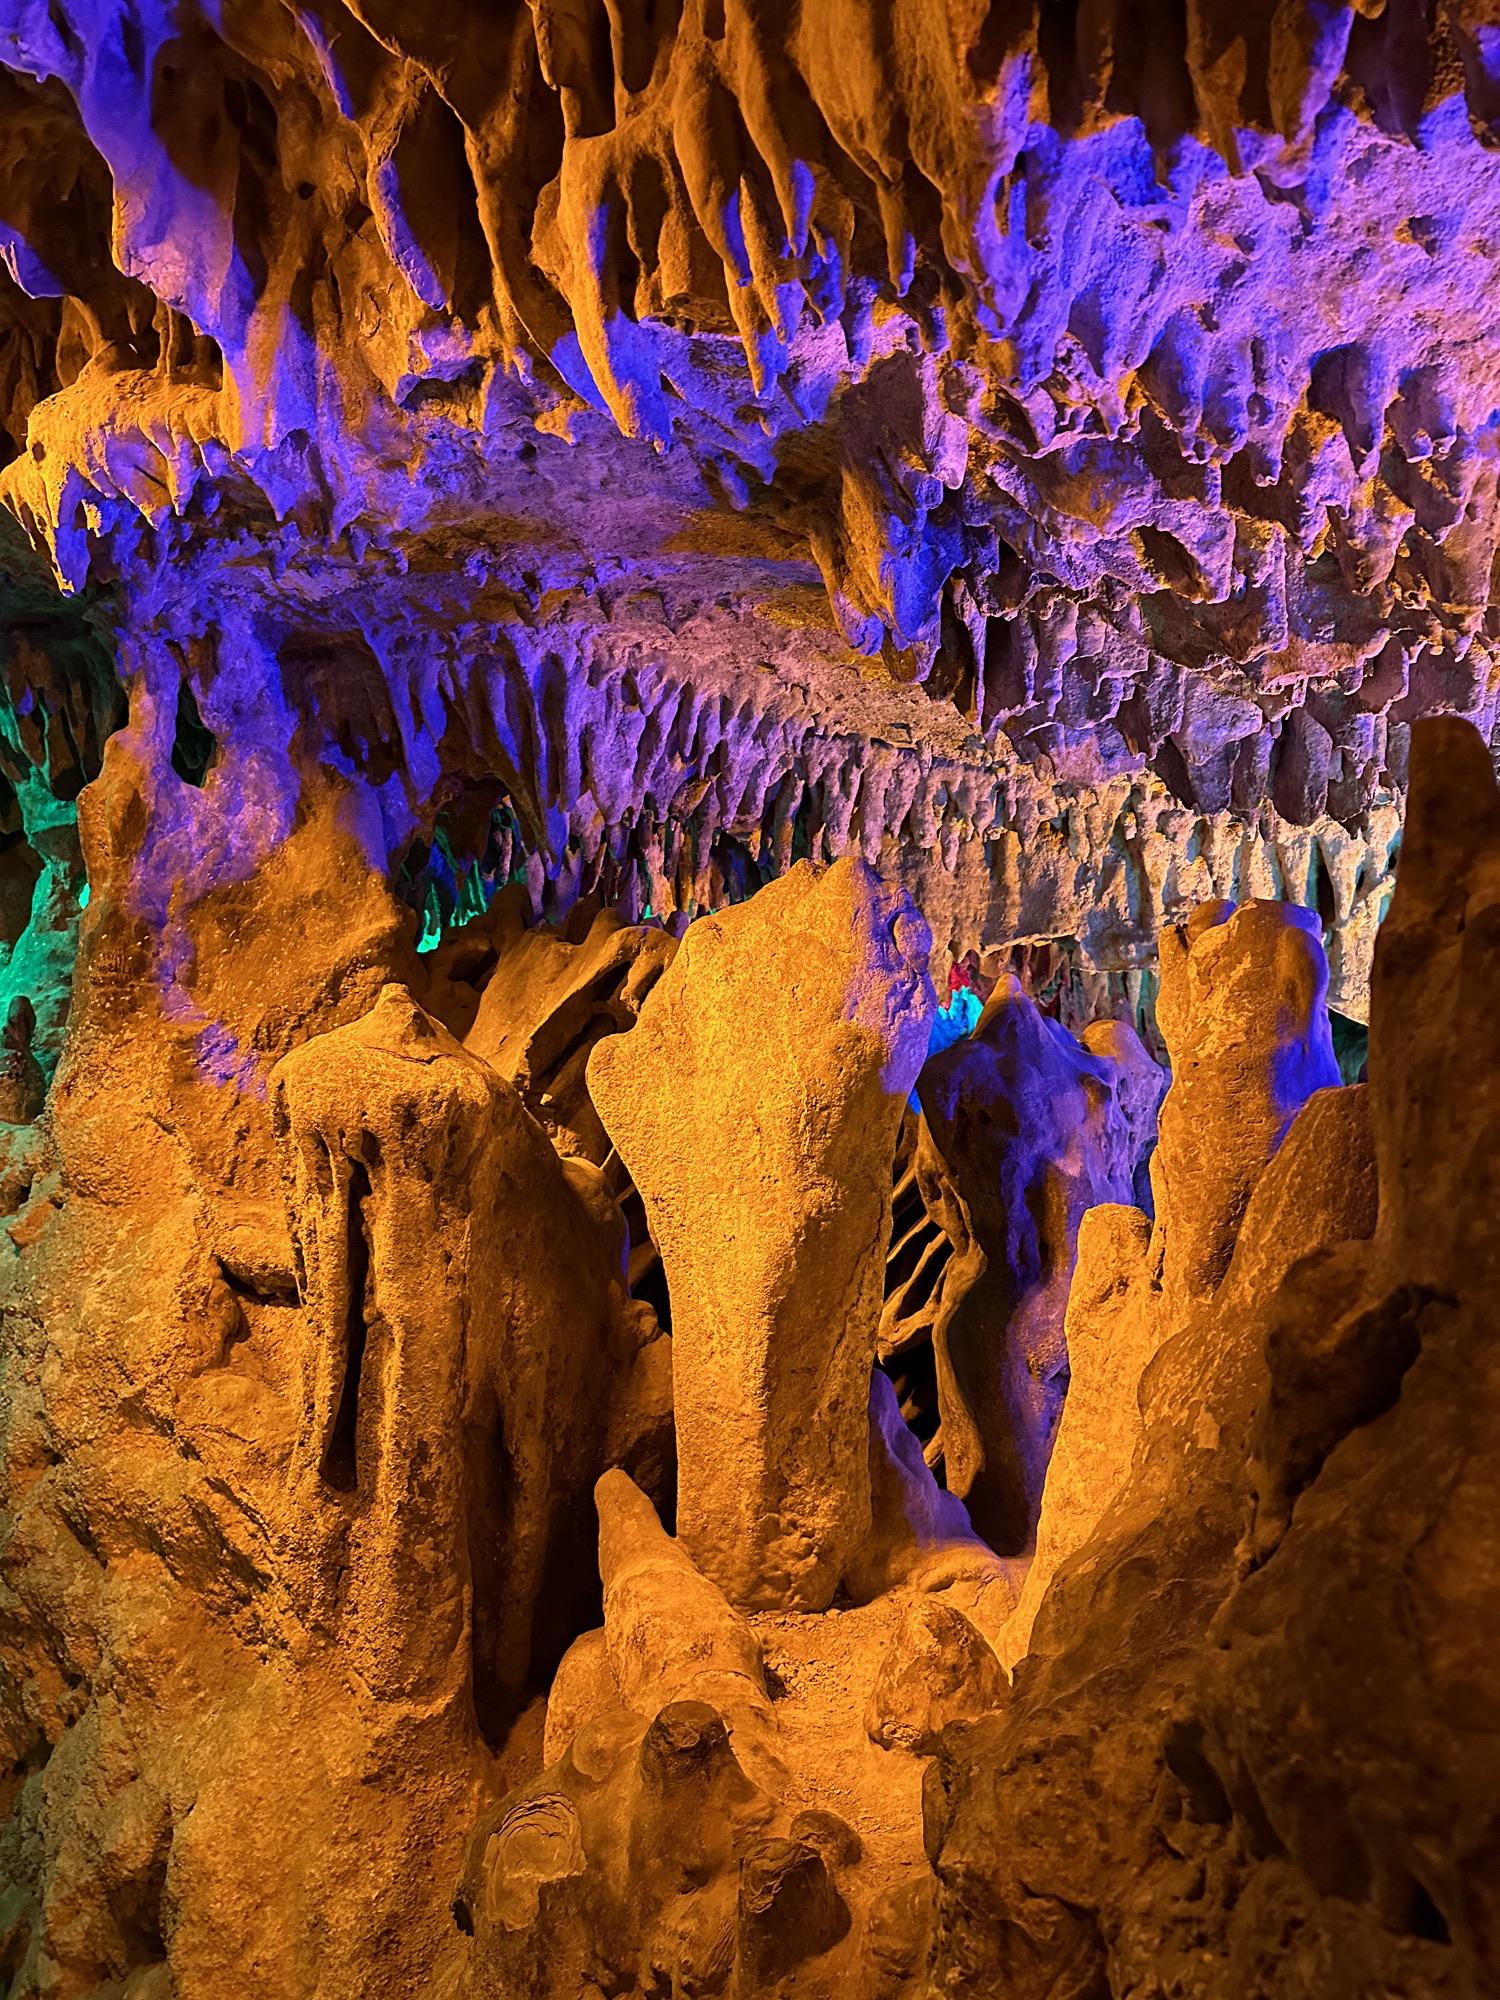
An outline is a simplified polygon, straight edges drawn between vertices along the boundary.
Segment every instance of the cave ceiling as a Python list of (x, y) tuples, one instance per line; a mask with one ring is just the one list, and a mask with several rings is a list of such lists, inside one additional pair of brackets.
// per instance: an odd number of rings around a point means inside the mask
[[(211, 783), (283, 831), (310, 769), (358, 787), (388, 867), (443, 828), (445, 922), (504, 800), (545, 908), (594, 889), (634, 915), (709, 907), (788, 864), (856, 851), (907, 876), (946, 946), (1076, 938), (1088, 964), (1118, 972), (1150, 962), (1157, 926), (1200, 893), (1277, 893), (1321, 908), (1339, 1004), (1362, 1013), (1371, 938), (1387, 899), (1412, 718), (1441, 711), (1495, 726), (1496, 335), (1490, 282), (1500, 231), (1500, 49), (1482, 6), (935, 6), (919, 0), (402, 6), (70, 4), (0, 9), (0, 497), (66, 588), (102, 603), (136, 721), (191, 703), (219, 749)], [(244, 813), (222, 864), (243, 866)]]

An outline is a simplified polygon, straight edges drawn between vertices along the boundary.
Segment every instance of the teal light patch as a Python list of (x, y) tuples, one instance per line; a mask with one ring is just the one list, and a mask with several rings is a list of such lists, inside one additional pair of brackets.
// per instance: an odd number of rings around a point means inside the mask
[(91, 892), (89, 883), (85, 882), (79, 891), (78, 900), (80, 909), (85, 909), (89, 906)]
[(441, 904), (437, 890), (434, 886), (429, 888), (422, 912), (422, 930), (416, 945), (417, 953), (429, 953), (437, 948), (444, 936), (444, 928)]

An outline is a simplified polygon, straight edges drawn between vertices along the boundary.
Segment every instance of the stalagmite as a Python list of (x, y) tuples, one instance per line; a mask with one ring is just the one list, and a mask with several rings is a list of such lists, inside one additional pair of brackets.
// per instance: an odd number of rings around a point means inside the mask
[(1065, 1390), (1068, 1359), (1063, 1326), (1080, 1219), (1091, 1205), (1130, 1198), (1143, 1134), (1140, 1107), (1121, 1108), (1120, 1090), (1135, 1091), (1138, 1079), (1108, 1055), (1092, 1056), (1007, 979), (991, 998), (972, 1036), (929, 1062), (918, 1086), (932, 1155), (930, 1200), (954, 1248), (945, 1271), (933, 1335), (946, 1481), (965, 1501), (978, 1530), (1006, 1554), (1029, 1548)]
[(1172, 1066), (1173, 1086), (1163, 1105), (1152, 1174), (1156, 1213), (1154, 1249), (1163, 1288), (1175, 1298), (1193, 1299), (1212, 1291), (1225, 1274), (1250, 1190), (1302, 1104), (1315, 1090), (1340, 1083), (1326, 1011), (1327, 974), (1315, 924), (1305, 914), (1284, 904), (1255, 903), (1243, 906), (1206, 904), (1165, 945), (1157, 1016)]
[(643, 1197), (672, 1295), (679, 1532), (695, 1561), (738, 1605), (825, 1607), (870, 1522), (866, 1407), (890, 1209), (889, 1164), (903, 1105), (924, 1055), (931, 1003), (925, 926), (907, 899), (882, 887), (861, 863), (841, 862), (822, 876), (800, 867), (744, 907), (695, 924), (628, 1035), (600, 1043), (589, 1063), (589, 1090)]
[(19, 2000), (1468, 2000), (1500, 1993), (1500, 1376), (1500, 1015), (1500, 7), (1495, 0), (652, 0), (0, 1), (0, 1994)]

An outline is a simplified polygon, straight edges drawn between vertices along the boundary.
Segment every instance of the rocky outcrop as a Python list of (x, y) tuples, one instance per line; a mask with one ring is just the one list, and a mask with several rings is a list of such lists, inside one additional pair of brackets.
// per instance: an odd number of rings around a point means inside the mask
[(1002, 1706), (1010, 1685), (1002, 1667), (974, 1625), (956, 1608), (927, 1596), (912, 1599), (877, 1674), (866, 1713), (866, 1729), (872, 1740), (887, 1749), (904, 1748), (928, 1756), (938, 1751), (944, 1729), (952, 1723), (968, 1721)]
[(1026, 1565), (997, 1555), (976, 1532), (961, 1498), (937, 1484), (915, 1433), (904, 1419), (889, 1374), (878, 1366), (871, 1375), (869, 1454), (871, 1530), (845, 1571), (844, 1587), (854, 1603), (869, 1603), (904, 1585), (917, 1592), (936, 1594), (959, 1610), (987, 1639), (993, 1639), (1014, 1608)]
[[(124, 703), (98, 607), (58, 598), (44, 563), (8, 518), (0, 526), (0, 825), (0, 1003), (8, 1015), (22, 1005), (32, 1013), (31, 1051), (48, 1081), (57, 1062), (67, 1013), (82, 908), (88, 892), (77, 826), (79, 793), (101, 768), (104, 741), (123, 718)], [(28, 1070), (24, 1087), (12, 1101), (29, 1121), (38, 1111), (36, 1079)]]
[[(26, 1170), (30, 1198), (11, 1230), (0, 1375), (5, 1510), (0, 1522), (0, 1731), (6, 1749), (4, 1963), (19, 1991), (182, 1990), (231, 1995), (259, 1988), (352, 2000), (383, 1981), (411, 1993), (450, 1985), (467, 1949), (451, 1913), (467, 1832), (508, 1771), (527, 1769), (541, 1742), (540, 1696), (557, 1655), (597, 1611), (590, 1486), (612, 1454), (631, 1462), (635, 1361), (661, 1342), (623, 1287), (623, 1229), (580, 1162), (564, 1163), (505, 1082), (391, 986), (365, 1009), (370, 903), (346, 893), (338, 932), (309, 859), (331, 828), (314, 819), (287, 858), (211, 915), (291, 926), (305, 955), (217, 967), (196, 989), (225, 1022), (269, 1024), (299, 1044), (269, 1076), (269, 1105), (197, 1027), (153, 1010), (150, 957), (93, 828), (96, 875), (67, 1060)], [(255, 1141), (276, 1123), (284, 1150), (292, 1212)], [(120, 763), (93, 807), (124, 801), (141, 797)]]
[[(925, 1993), (1228, 1992), (1484, 1991), (1493, 1810), (1487, 1576), (1470, 1561), (1492, 1486), (1484, 1323), (1491, 1252), (1485, 942), (1500, 800), (1476, 738), (1442, 733), (1419, 749), (1403, 891), (1381, 952), (1368, 1085), (1320, 1087), (1317, 944), (1291, 912), (1212, 909), (1172, 960), (1173, 1087), (1225, 1126), (1218, 1185), (1167, 1100), (1158, 1218), (1120, 1202), (1085, 1209), (1064, 1323), (1070, 1374), (1030, 1565), (996, 1555), (935, 1477), (884, 1373), (870, 1376), (896, 1134), (930, 1011), (907, 903), (858, 870), (798, 871), (739, 911), (695, 925), (626, 1028), (599, 1035), (587, 1062), (600, 1116), (623, 1131), (674, 1282), (673, 1370), (687, 1528), (698, 1372), (682, 1364), (732, 1243), (789, 1278), (742, 1363), (780, 1385), (832, 1329), (859, 1352), (862, 1397), (818, 1407), (772, 1465), (840, 1596), (739, 1607), (624, 1471), (612, 1470), (637, 1362), (668, 1345), (621, 1284), (625, 1229), (594, 1164), (551, 1143), (509, 1082), (387, 979), (371, 1005), (377, 883), (347, 910), (341, 990), (309, 999), (215, 1183), (190, 1172), (222, 1120), (211, 1080), (173, 1065), (175, 1024), (159, 1021), (136, 1070), (108, 1062), (109, 948), (130, 937), (128, 908), (101, 889), (61, 1084), (27, 1142), (41, 1149), (5, 1281), (0, 1723), (7, 1752), (5, 1962), (19, 1994), (428, 1992), (569, 2000), (582, 1989), (917, 2000)], [(510, 1019), (603, 1028), (628, 970), (663, 948), (607, 930), (606, 945), (543, 936), (502, 990)], [(1146, 1070), (1072, 1045), (1079, 1074), (1119, 1067), (1120, 1184), (1133, 1188)], [(255, 1114), (275, 1131), (288, 1177), (286, 1212), (251, 1191)], [(127, 1175), (101, 1144), (109, 1112), (138, 1119), (146, 1171)], [(818, 1168), (826, 1206), (776, 1210), (792, 1162)], [(97, 805), (139, 796), (114, 744)], [(286, 867), (257, 891), (278, 923), (299, 889)], [(846, 1509), (848, 1433), (863, 1454), (860, 1522)], [(598, 949), (608, 977), (583, 1007), (578, 977)], [(843, 1484), (821, 1517), (814, 1456)], [(745, 1161), (777, 1164), (750, 1207)], [(809, 1277), (807, 1211), (827, 1224)]]
[(1033, 1558), (1026, 1572), (1019, 1600), (1000, 1637), (998, 1651), (1008, 1666), (1026, 1654), (1035, 1616), (1062, 1563), (1087, 1542), (1128, 1477), (1145, 1436), (1139, 1401), (1142, 1376), (1163, 1334), (1151, 1280), (1150, 1223), (1140, 1209), (1108, 1204), (1092, 1208), (1082, 1219), (1064, 1326), (1069, 1385), (1049, 1458)]
[[(1360, 1995), (1378, 1985), (1436, 1992), (1482, 1991), (1495, 1957), (1488, 1915), (1494, 1828), (1486, 1761), (1497, 1707), (1491, 1676), (1467, 1641), (1494, 1621), (1483, 1575), (1455, 1556), (1467, 1510), (1493, 1477), (1490, 1386), (1464, 1317), (1491, 1238), (1486, 1173), (1490, 1104), (1452, 1027), (1483, 979), (1484, 903), (1500, 811), (1484, 751), (1469, 731), (1437, 725), (1418, 737), (1406, 873), (1377, 959), (1370, 1085), (1318, 1090), (1304, 1102), (1236, 1220), (1224, 1210), (1226, 1271), (1212, 1296), (1169, 1287), (1150, 1299), (1164, 1333), (1139, 1382), (1140, 1429), (1128, 1472), (1045, 1593), (1007, 1711), (944, 1747), (928, 1820), (942, 1893), (934, 1974), (956, 1992), (1128, 1991), (1148, 1979), (1196, 1992)], [(1241, 1071), (1245, 1130), (1267, 1116), (1254, 1062)], [(1244, 987), (1234, 1017), (1251, 1017), (1265, 995)], [(1086, 1797), (1087, 1840), (1072, 1802)]]
[(288, 1467), (299, 1525), (293, 1544), (313, 1620), (330, 1631), (373, 1690), (418, 1695), (471, 1681), (482, 1724), (499, 1738), (528, 1686), (549, 1672), (590, 1605), (590, 1491), (602, 1463), (610, 1391), (632, 1357), (634, 1323), (618, 1262), (554, 1152), (506, 1083), (462, 1049), (398, 987), (388, 987), (366, 1019), (294, 1050), (272, 1074), (272, 1118), (282, 1150), (299, 1287), (308, 1317), (305, 1418)]
[(588, 1703), (571, 1709), (563, 1754), (539, 1778), (488, 1813), (475, 1831), (461, 1893), (462, 1920), (474, 1934), (474, 1992), (505, 2000), (572, 1996), (584, 1976), (626, 1992), (664, 1983), (684, 1991), (828, 1996), (870, 1984), (864, 1909), (882, 1885), (855, 1830), (835, 1813), (800, 1802), (830, 1770), (840, 1746), (823, 1742), (817, 1772), (795, 1756), (770, 1700), (762, 1645), (750, 1626), (661, 1529), (649, 1505), (622, 1474), (611, 1474), (598, 1489), (605, 1620)]
[[(1494, 1515), (1494, 927), (1500, 49), (1488, 0), (942, 5), (939, 0), (375, 6), (368, 0), (0, 0), (0, 1975), (17, 2000), (367, 2000), (1145, 1995), (1461, 1999), (1497, 1986)], [(955, 961), (1000, 999), (978, 1039), (926, 1063), (931, 996)]]
[(1283, 904), (1254, 903), (1239, 907), (1206, 904), (1165, 944), (1157, 1016), (1172, 1066), (1173, 1086), (1162, 1107), (1152, 1175), (1156, 1222), (1154, 1249), (1162, 1287), (1172, 1299), (1198, 1297), (1215, 1289), (1228, 1266), (1249, 1194), (1300, 1107), (1313, 1091), (1340, 1082), (1326, 1009), (1327, 976), (1315, 927), (1302, 912)]
[(525, 897), (508, 890), (485, 924), (468, 926), (434, 957), (432, 981), (446, 991), (461, 1014), (468, 1014), (463, 989), (478, 990), (464, 1044), (516, 1087), (526, 1105), (562, 1153), (604, 1165), (611, 1145), (588, 1096), (585, 1075), (589, 1053), (602, 1036), (629, 1028), (676, 948), (674, 937), (659, 928), (624, 926), (615, 912), (590, 912), (582, 905), (572, 914), (567, 933), (525, 924)]
[(1496, 1965), (1496, 1754), (1500, 1675), (1486, 1640), (1500, 1612), (1496, 1575), (1471, 1533), (1500, 1490), (1495, 1344), (1486, 1337), (1494, 1256), (1493, 946), (1500, 800), (1483, 748), (1465, 728), (1436, 723), (1415, 737), (1408, 850), (1377, 966), (1369, 1095), (1380, 1217), (1363, 1259), (1331, 1247), (1306, 1270), (1301, 1308), (1281, 1302), (1267, 1340), (1268, 1388), (1251, 1434), (1253, 1518), (1241, 1577), (1214, 1621), (1214, 1645), (1189, 1715), (1208, 1775), (1248, 1850), (1247, 1887), (1253, 1913), (1244, 1948), (1265, 1961), (1283, 1924), (1295, 1921), (1349, 1993), (1379, 1982), (1482, 1991)]
[(601, 1042), (588, 1062), (589, 1091), (641, 1194), (671, 1289), (679, 1531), (691, 1556), (736, 1605), (825, 1608), (870, 1524), (866, 1412), (890, 1213), (890, 1162), (904, 1103), (925, 1053), (932, 1004), (926, 928), (909, 900), (882, 887), (866, 867), (846, 860), (820, 877), (799, 866), (747, 905), (694, 925), (628, 1034)]

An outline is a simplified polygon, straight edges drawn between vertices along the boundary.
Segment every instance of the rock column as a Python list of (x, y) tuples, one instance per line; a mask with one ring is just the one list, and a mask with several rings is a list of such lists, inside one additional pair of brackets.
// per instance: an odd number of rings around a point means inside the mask
[(845, 859), (821, 875), (801, 864), (745, 904), (695, 921), (629, 1033), (601, 1042), (589, 1062), (589, 1090), (643, 1198), (671, 1289), (679, 1468), (678, 1534), (697, 1564), (741, 1607), (826, 1607), (869, 1524), (868, 1399), (890, 1215), (891, 1172), (901, 1111), (926, 1052), (933, 996), (926, 969), (930, 937), (913, 904), (862, 864)]

